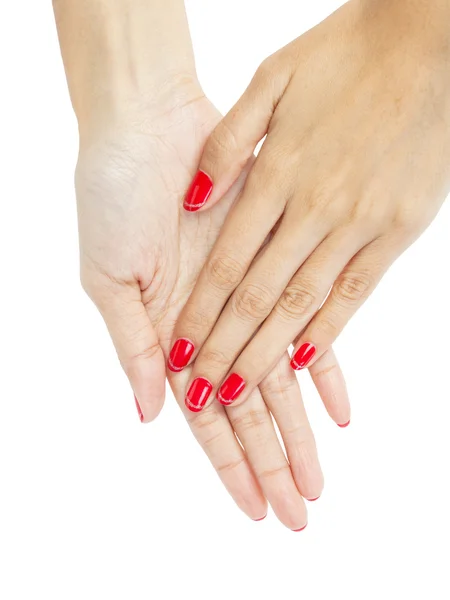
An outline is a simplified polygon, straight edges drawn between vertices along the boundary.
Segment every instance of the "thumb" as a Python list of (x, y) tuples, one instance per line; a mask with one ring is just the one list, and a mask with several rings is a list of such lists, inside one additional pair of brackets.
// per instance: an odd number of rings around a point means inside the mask
[(280, 60), (277, 53), (264, 61), (258, 69), (249, 86), (239, 100), (213, 131), (205, 145), (197, 172), (185, 197), (183, 206), (186, 211), (192, 212), (211, 207), (223, 197), (237, 179), (254, 151), (255, 147), (267, 132), (274, 111), (289, 82), (291, 75), (284, 62)]
[(131, 285), (118, 283), (102, 302), (94, 300), (103, 317), (116, 349), (121, 364), (129, 380), (135, 396), (136, 405), (141, 422), (149, 422), (156, 418), (164, 404), (165, 394), (165, 359), (156, 334), (141, 298), (141, 294), (138, 284)]

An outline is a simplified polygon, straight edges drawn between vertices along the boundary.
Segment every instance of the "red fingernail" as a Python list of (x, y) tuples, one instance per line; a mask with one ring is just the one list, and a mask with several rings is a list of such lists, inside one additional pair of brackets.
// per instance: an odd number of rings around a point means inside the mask
[(135, 395), (134, 397), (136, 406), (141, 423), (143, 423), (144, 419), (144, 416), (142, 412), (141, 408), (137, 399)]
[(316, 348), (314, 344), (308, 343), (304, 343), (297, 351), (292, 358), (290, 362), (291, 367), (295, 370), (300, 370), (304, 368), (312, 359), (316, 352)]
[(305, 526), (301, 528), (296, 530), (291, 530), (295, 532), (300, 532), (304, 530), (307, 526), (307, 523)]
[(313, 502), (318, 500), (320, 497), (320, 496), (315, 498), (310, 499), (306, 499), (310, 502)]
[(238, 397), (244, 389), (246, 384), (244, 380), (241, 376), (236, 373), (232, 373), (225, 381), (220, 388), (217, 394), (217, 398), (218, 398), (221, 404), (227, 406), (232, 404)]
[(186, 396), (185, 401), (187, 408), (193, 412), (200, 412), (203, 408), (212, 390), (212, 384), (206, 379), (201, 377), (195, 379), (192, 383)]
[(185, 197), (184, 204), (184, 209), (190, 212), (194, 212), (200, 209), (207, 201), (213, 189), (213, 183), (211, 179), (207, 174), (200, 170), (199, 169), (193, 180)]
[(168, 367), (171, 371), (176, 372), (182, 371), (184, 367), (188, 364), (191, 357), (194, 351), (194, 344), (189, 340), (185, 338), (179, 338), (174, 344), (170, 352), (168, 360)]
[(350, 419), (347, 423), (343, 424), (339, 424), (337, 425), (341, 428), (345, 428), (349, 426), (350, 422)]
[(267, 517), (267, 513), (266, 515), (258, 519), (252, 519), (256, 522), (259, 522), (263, 520)]

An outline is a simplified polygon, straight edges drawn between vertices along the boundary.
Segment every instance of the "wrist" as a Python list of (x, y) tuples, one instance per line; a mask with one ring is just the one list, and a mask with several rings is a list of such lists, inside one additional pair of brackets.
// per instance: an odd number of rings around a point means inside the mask
[(113, 120), (136, 110), (143, 111), (169, 101), (175, 92), (190, 94), (187, 89), (199, 89), (183, 0), (147, 0), (141, 3), (134, 0), (53, 0), (62, 53), (72, 102), (79, 124), (80, 132), (101, 127), (102, 123)]

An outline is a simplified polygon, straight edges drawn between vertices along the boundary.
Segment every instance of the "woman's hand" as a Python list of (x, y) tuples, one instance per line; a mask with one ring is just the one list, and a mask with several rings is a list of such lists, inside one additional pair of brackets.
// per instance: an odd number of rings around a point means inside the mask
[(230, 214), (176, 326), (173, 341), (187, 337), (193, 346), (189, 360), (195, 360), (190, 383), (205, 377), (223, 405), (244, 401), (275, 365), (293, 340), (297, 340), (290, 366), (300, 370), (320, 359), (375, 287), (392, 262), (421, 234), (437, 213), (449, 189), (450, 161), (450, 8), (449, 2), (371, 1), (352, 0), (324, 22), (265, 61), (241, 99), (216, 128), (205, 146), (198, 172), (185, 199), (185, 209), (190, 212), (213, 206), (225, 193), (246, 164), (259, 140), (268, 133), (239, 200)]
[[(198, 161), (201, 149), (220, 116), (197, 87), (173, 89), (169, 103), (163, 103), (151, 114), (125, 114), (104, 139), (81, 151), (77, 174), (77, 194), (79, 207), (82, 277), (85, 289), (99, 308), (109, 328), (121, 362), (135, 391), (142, 420), (147, 421), (154, 417), (162, 401), (165, 376), (164, 357), (168, 357), (174, 324), (218, 235), (230, 206), (242, 188), (243, 180), (238, 182), (220, 204), (207, 214), (188, 215), (183, 211), (181, 199)], [(268, 500), (282, 523), (294, 530), (304, 528), (307, 517), (303, 497), (313, 500), (322, 492), (323, 480), (313, 435), (305, 411), (297, 382), (286, 355), (243, 407), (226, 409), (216, 403), (200, 413), (187, 410), (184, 403), (184, 392), (190, 369), (180, 374), (169, 373), (171, 386), (193, 432), (237, 504), (254, 520), (266, 515)], [(349, 419), (349, 405), (342, 376), (333, 353), (329, 351), (310, 372), (330, 414), (341, 424)], [(271, 413), (277, 422), (288, 456), (287, 460), (275, 433)]]

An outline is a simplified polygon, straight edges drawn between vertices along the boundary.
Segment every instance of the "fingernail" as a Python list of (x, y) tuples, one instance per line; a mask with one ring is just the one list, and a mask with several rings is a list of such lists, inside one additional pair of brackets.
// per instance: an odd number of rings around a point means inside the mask
[(189, 212), (194, 212), (200, 209), (207, 201), (213, 189), (213, 183), (210, 177), (203, 171), (199, 170), (195, 176), (189, 188), (184, 200), (184, 209)]
[(310, 499), (306, 499), (310, 502), (313, 502), (318, 500), (320, 497), (320, 496), (315, 498)]
[(168, 360), (168, 367), (171, 371), (176, 372), (182, 371), (184, 367), (188, 364), (191, 357), (194, 351), (194, 345), (191, 341), (186, 338), (179, 338), (174, 344), (170, 352)]
[(236, 373), (232, 373), (225, 381), (220, 388), (217, 394), (217, 397), (221, 404), (227, 406), (232, 404), (238, 397), (244, 389), (246, 384), (244, 380), (241, 376)]
[(308, 343), (304, 343), (297, 351), (292, 358), (290, 362), (291, 367), (295, 370), (300, 370), (304, 368), (312, 359), (316, 352), (316, 348), (314, 344)]
[(346, 423), (342, 424), (338, 424), (339, 427), (341, 428), (345, 428), (349, 426), (350, 422), (350, 420)]
[(194, 412), (200, 412), (203, 408), (212, 390), (212, 384), (206, 379), (201, 377), (195, 379), (192, 383), (189, 389), (185, 399), (185, 403), (188, 409)]
[(300, 532), (304, 530), (307, 526), (307, 523), (305, 526), (299, 529), (293, 530), (291, 531), (296, 532)]
[(134, 397), (136, 406), (141, 423), (143, 423), (144, 419), (144, 416), (142, 412), (141, 408), (137, 399), (135, 395)]
[(259, 522), (263, 520), (267, 517), (267, 514), (262, 517), (257, 519), (253, 519), (255, 522)]

